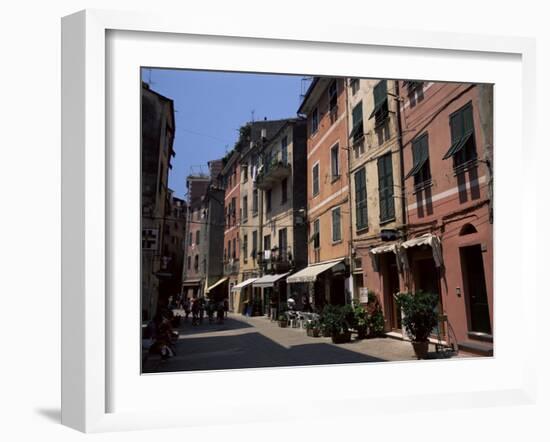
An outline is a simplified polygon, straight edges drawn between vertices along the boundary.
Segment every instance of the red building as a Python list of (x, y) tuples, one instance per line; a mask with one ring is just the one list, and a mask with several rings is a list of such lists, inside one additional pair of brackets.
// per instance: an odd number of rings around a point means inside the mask
[(233, 150), (226, 163), (221, 171), (221, 179), (225, 190), (224, 201), (224, 241), (223, 270), (224, 276), (228, 278), (228, 291), (227, 296), (229, 300), (229, 307), (233, 312), (236, 308), (232, 288), (239, 283), (239, 270), (240, 248), (239, 244), (240, 202), (241, 198), (240, 193), (241, 173), (239, 164), (240, 154), (239, 150)]
[(448, 321), (441, 324), (446, 339), (456, 339), (460, 348), (481, 354), (492, 355), (493, 308), (492, 147), (492, 85), (440, 83), (400, 81), (402, 145), (407, 226), (406, 240), (402, 242), (400, 259), (403, 269), (400, 289), (433, 291), (440, 295), (440, 311)]

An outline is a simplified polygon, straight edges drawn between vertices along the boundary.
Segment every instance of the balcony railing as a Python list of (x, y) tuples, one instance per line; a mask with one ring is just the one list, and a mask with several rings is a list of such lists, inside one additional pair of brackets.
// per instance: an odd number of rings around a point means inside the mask
[(264, 251), (260, 251), (258, 254), (258, 264), (263, 267), (265, 272), (282, 273), (288, 272), (292, 268), (294, 264), (292, 250), (289, 248), (283, 251), (279, 251), (276, 247), (275, 249)]
[(292, 162), (290, 152), (285, 155), (281, 152), (278, 152), (274, 157), (264, 163), (260, 171), (256, 177), (256, 184), (259, 189), (264, 190), (272, 188), (276, 183), (281, 181), (289, 176), (291, 172), (291, 166)]
[(226, 275), (235, 274), (239, 272), (239, 260), (234, 258), (233, 259), (224, 261), (224, 275)]

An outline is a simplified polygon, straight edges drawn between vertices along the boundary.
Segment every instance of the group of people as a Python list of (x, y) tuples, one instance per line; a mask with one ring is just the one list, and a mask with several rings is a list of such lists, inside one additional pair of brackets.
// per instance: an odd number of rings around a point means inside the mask
[(190, 300), (186, 299), (182, 302), (181, 307), (185, 313), (185, 321), (188, 321), (190, 314), (192, 318), (192, 325), (197, 325), (203, 322), (205, 314), (205, 312), (209, 319), (209, 323), (215, 323), (215, 319), (218, 324), (223, 324), (225, 316), (227, 318), (228, 308), (228, 304), (227, 300), (217, 302), (212, 300), (206, 301), (202, 298), (194, 298)]

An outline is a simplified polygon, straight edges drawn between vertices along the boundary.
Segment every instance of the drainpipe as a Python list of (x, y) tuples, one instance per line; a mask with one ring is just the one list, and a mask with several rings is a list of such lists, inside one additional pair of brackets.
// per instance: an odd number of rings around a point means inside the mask
[[(402, 222), (403, 226), (402, 230), (402, 239), (405, 239), (407, 227), (407, 213), (406, 204), (404, 164), (404, 149), (402, 135), (401, 110), (400, 111), (401, 104), (398, 80), (395, 80), (395, 90), (397, 109), (396, 113), (398, 133), (397, 135), (399, 150), (400, 172), (401, 205), (402, 217)], [(409, 288), (409, 284), (407, 276), (403, 270), (403, 281), (407, 290)]]
[(401, 201), (402, 217), (402, 222), (405, 227), (407, 223), (407, 218), (405, 190), (404, 167), (404, 148), (402, 138), (402, 134), (401, 115), (400, 106), (401, 102), (399, 92), (399, 87), (398, 80), (395, 80), (395, 91), (397, 106), (397, 110), (396, 114), (397, 120), (398, 132), (397, 136), (399, 148), (400, 172)]
[(351, 156), (350, 152), (351, 152), (349, 140), (350, 140), (349, 133), (349, 97), (348, 80), (347, 77), (344, 81), (346, 107), (345, 105), (346, 119), (345, 117), (346, 125), (347, 164), (348, 170), (347, 169), (348, 181), (348, 199), (349, 221), (349, 241), (348, 246), (350, 274), (350, 281), (349, 281), (351, 304), (355, 298), (354, 276), (354, 262), (353, 239), (353, 228), (352, 205), (352, 193)]

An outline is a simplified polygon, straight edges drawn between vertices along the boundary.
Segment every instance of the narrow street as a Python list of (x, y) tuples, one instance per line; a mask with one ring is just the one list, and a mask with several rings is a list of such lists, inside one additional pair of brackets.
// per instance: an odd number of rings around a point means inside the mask
[[(334, 345), (329, 337), (308, 337), (304, 329), (282, 328), (265, 317), (248, 317), (232, 313), (222, 324), (209, 324), (207, 316), (200, 325), (192, 326), (191, 319), (184, 321), (179, 329), (180, 335), (175, 347), (176, 355), (163, 362), (158, 355), (149, 355), (143, 365), (143, 373), (250, 368), (318, 365), (411, 360), (416, 360), (411, 343), (389, 338), (378, 338), (355, 341), (345, 344)], [(184, 312), (175, 311), (178, 315)]]

